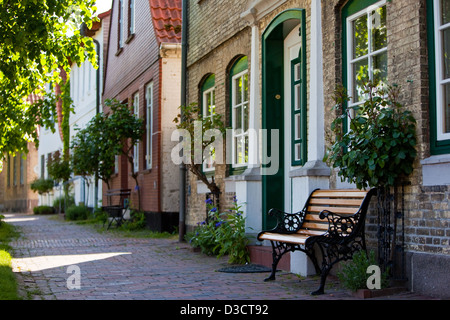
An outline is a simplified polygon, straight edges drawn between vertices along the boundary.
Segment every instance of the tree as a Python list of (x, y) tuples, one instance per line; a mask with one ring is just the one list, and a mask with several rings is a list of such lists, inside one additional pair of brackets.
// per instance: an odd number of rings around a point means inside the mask
[(140, 205), (140, 193), (137, 172), (134, 172), (134, 156), (132, 152), (134, 145), (141, 139), (144, 132), (144, 127), (143, 120), (135, 117), (129, 108), (126, 104), (122, 104), (115, 100), (106, 100), (104, 104), (105, 108), (110, 108), (109, 112), (97, 114), (88, 124), (86, 128), (78, 131), (71, 143), (72, 155), (72, 166), (74, 173), (86, 177), (90, 175), (95, 175), (107, 184), (108, 189), (110, 189), (110, 179), (114, 171), (115, 156), (122, 154), (126, 156), (130, 164), (131, 170), (131, 175), (135, 181)]
[(68, 181), (70, 180), (72, 171), (71, 170), (69, 160), (59, 151), (57, 151), (50, 156), (47, 163), (48, 174), (56, 181), (63, 183), (64, 195), (67, 200), (69, 190), (69, 186)]
[[(222, 138), (225, 134), (226, 128), (222, 120), (222, 115), (214, 113), (211, 117), (202, 117), (201, 115), (199, 106), (195, 103), (191, 103), (189, 106), (180, 106), (181, 113), (173, 120), (176, 124), (177, 129), (181, 130), (185, 130), (189, 137), (191, 137), (190, 144), (182, 151), (190, 153), (185, 156), (185, 165), (192, 173), (206, 185), (211, 192), (216, 195), (220, 194), (220, 190), (215, 181), (214, 176), (209, 180), (203, 169), (203, 163), (209, 155), (210, 157), (212, 145), (217, 137), (217, 135), (213, 135), (210, 140), (206, 139), (203, 139), (206, 133), (211, 132), (219, 133)], [(213, 154), (223, 152), (223, 150), (212, 149)], [(201, 137), (197, 137), (197, 128), (201, 129)], [(199, 160), (197, 155), (201, 155)], [(201, 143), (197, 141), (201, 139)], [(182, 137), (185, 139), (188, 137)]]
[(126, 104), (122, 104), (115, 100), (105, 100), (105, 108), (110, 108), (111, 112), (107, 114), (107, 130), (115, 144), (116, 149), (115, 153), (116, 155), (121, 154), (126, 157), (130, 165), (131, 176), (135, 180), (136, 188), (138, 195), (138, 208), (140, 211), (140, 191), (138, 179), (137, 180), (138, 173), (134, 171), (134, 162), (135, 160), (133, 150), (134, 146), (141, 140), (144, 133), (144, 124), (143, 119), (137, 118)]
[(60, 68), (68, 73), (71, 61), (80, 64), (87, 58), (96, 66), (95, 51), (93, 40), (88, 37), (82, 37), (78, 29), (79, 23), (84, 22), (89, 28), (92, 24), (95, 0), (49, 0), (45, 1), (31, 0), (14, 1), (0, 0), (0, 114), (0, 154), (23, 152), (28, 152), (27, 143), (31, 141), (38, 145), (38, 135), (37, 126), (53, 127), (52, 117), (55, 113), (55, 104), (43, 100), (39, 103), (32, 104), (25, 99), (34, 93), (43, 96), (45, 85), (50, 83), (61, 84)]

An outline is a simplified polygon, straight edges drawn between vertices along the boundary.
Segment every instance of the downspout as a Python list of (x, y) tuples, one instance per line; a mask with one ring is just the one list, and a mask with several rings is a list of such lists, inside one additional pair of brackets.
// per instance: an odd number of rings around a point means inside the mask
[[(182, 0), (182, 50), (181, 73), (181, 105), (184, 106), (186, 105), (186, 92), (187, 50), (187, 27), (188, 23), (187, 19), (188, 15), (187, 12), (188, 4), (188, 0)], [(183, 162), (180, 166), (180, 185), (179, 222), (179, 242), (183, 242), (186, 231), (185, 228), (186, 201), (186, 167)], [(185, 116), (181, 113), (181, 120), (182, 122)]]

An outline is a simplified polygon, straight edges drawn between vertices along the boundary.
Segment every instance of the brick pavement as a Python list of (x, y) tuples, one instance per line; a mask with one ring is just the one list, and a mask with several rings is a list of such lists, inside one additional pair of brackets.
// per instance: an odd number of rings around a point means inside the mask
[[(239, 300), (346, 300), (356, 299), (347, 290), (343, 290), (336, 279), (329, 279), (325, 295), (314, 297), (308, 294), (318, 286), (318, 277), (312, 277), (299, 281), (299, 277), (287, 272), (280, 272), (275, 282), (262, 282), (266, 274), (258, 273), (225, 273), (216, 271), (227, 265), (226, 258), (218, 259), (191, 250), (189, 245), (172, 239), (145, 239), (120, 237), (110, 232), (99, 232), (90, 227), (66, 222), (55, 216), (38, 216), (19, 214), (5, 214), (5, 221), (19, 227), (23, 236), (10, 244), (14, 248), (13, 269), (17, 273), (22, 293), (30, 299), (55, 300)], [(67, 268), (74, 265), (79, 267), (80, 275), (79, 288), (70, 289), (67, 287), (78, 283), (70, 281), (72, 274)], [(383, 299), (423, 299), (424, 297), (411, 293), (403, 293)]]

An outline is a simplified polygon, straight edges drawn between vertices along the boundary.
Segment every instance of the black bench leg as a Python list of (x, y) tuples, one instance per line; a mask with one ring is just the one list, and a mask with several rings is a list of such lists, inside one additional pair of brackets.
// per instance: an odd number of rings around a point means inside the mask
[(270, 281), (274, 281), (276, 278), (275, 274), (276, 274), (278, 264), (282, 257), (286, 252), (291, 251), (284, 243), (278, 243), (277, 241), (277, 245), (272, 241), (271, 240), (272, 248), (272, 259), (273, 257), (272, 269), (271, 273), (268, 278), (264, 279), (265, 282)]
[(320, 284), (319, 288), (315, 291), (311, 292), (311, 295), (315, 296), (318, 295), (322, 295), (324, 294), (324, 290), (326, 279), (328, 275), (331, 268), (330, 266), (326, 266), (326, 267), (322, 269), (321, 275)]

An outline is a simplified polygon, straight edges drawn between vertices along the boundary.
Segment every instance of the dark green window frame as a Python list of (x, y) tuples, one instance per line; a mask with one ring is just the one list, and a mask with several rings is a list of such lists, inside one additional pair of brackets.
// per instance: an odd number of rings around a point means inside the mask
[(437, 120), (438, 122), (437, 99), (437, 76), (436, 67), (437, 69), (436, 60), (436, 50), (435, 27), (435, 9), (433, 0), (427, 0), (427, 30), (428, 46), (429, 58), (428, 56), (429, 64), (429, 87), (430, 95), (429, 93), (430, 123), (430, 151), (432, 155), (450, 154), (450, 140), (438, 140), (437, 133), (438, 129)]
[(307, 137), (307, 117), (305, 88), (304, 84), (303, 71), (304, 67), (302, 57), (302, 50), (300, 50), (298, 58), (291, 61), (291, 138), (291, 160), (293, 166), (301, 166), (305, 165), (307, 157), (307, 147), (306, 143)]

